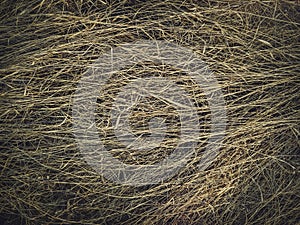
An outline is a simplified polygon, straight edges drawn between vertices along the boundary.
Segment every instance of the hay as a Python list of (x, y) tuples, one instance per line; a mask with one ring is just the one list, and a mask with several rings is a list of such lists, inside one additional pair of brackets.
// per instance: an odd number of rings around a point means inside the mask
[[(299, 145), (299, 4), (294, 1), (148, 1), (89, 1), (71, 0), (15, 1), (4, 0), (0, 3), (1, 9), (0, 55), (1, 87), (1, 150), (0, 213), (3, 224), (229, 224), (295, 224), (300, 220)], [(203, 127), (197, 153), (189, 163), (175, 177), (160, 184), (141, 187), (131, 187), (112, 183), (97, 173), (83, 160), (72, 132), (72, 100), (78, 81), (91, 63), (110, 48), (139, 39), (167, 40), (192, 49), (207, 63), (217, 78), (226, 99), (228, 121), (226, 135), (219, 155), (206, 171), (198, 171), (196, 165), (200, 158), (207, 139), (210, 114), (201, 89), (191, 80), (177, 80), (190, 95), (198, 108)], [(176, 80), (181, 71), (148, 62), (116, 73), (108, 83), (98, 104), (96, 120), (99, 134), (114, 156), (126, 163), (139, 164), (154, 163), (169, 155), (178, 140), (179, 122), (172, 106), (150, 98), (138, 104), (131, 118), (136, 135), (148, 131), (146, 125), (150, 115), (162, 115), (168, 122), (168, 139), (163, 142), (160, 149), (146, 152), (124, 150), (115, 137), (107, 122), (112, 100), (123, 86), (134, 78), (148, 76), (167, 77)]]

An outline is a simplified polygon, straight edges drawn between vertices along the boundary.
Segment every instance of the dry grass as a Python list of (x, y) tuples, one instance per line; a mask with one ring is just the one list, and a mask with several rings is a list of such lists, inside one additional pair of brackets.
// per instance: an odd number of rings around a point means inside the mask
[[(219, 1), (215, 0), (197, 1), (108, 1), (52, 0), (16, 1), (2, 0), (0, 13), (1, 133), (0, 216), (4, 224), (211, 224), (295, 224), (300, 220), (299, 143), (299, 67), (300, 35), (299, 4), (295, 1)], [(78, 81), (91, 63), (110, 48), (137, 39), (152, 39), (167, 40), (192, 49), (210, 66), (223, 90), (227, 106), (228, 122), (227, 133), (220, 153), (212, 165), (205, 171), (197, 171), (195, 167), (200, 158), (208, 134), (209, 114), (201, 89), (190, 80), (180, 80), (176, 69), (149, 63), (120, 71), (108, 83), (99, 102), (97, 124), (103, 140), (115, 156), (127, 163), (151, 163), (159, 161), (171, 151), (178, 138), (179, 126), (177, 117), (172, 107), (152, 99), (138, 105), (131, 118), (136, 132), (143, 132), (150, 112), (156, 115), (163, 115), (168, 121), (170, 138), (164, 141), (160, 148), (149, 152), (125, 151), (118, 143), (107, 123), (111, 102), (121, 87), (136, 77), (153, 76), (164, 76), (179, 81), (190, 94), (198, 108), (203, 125), (203, 130), (196, 155), (186, 167), (176, 176), (164, 183), (137, 188), (113, 184), (94, 171), (82, 158), (72, 133), (72, 99)]]

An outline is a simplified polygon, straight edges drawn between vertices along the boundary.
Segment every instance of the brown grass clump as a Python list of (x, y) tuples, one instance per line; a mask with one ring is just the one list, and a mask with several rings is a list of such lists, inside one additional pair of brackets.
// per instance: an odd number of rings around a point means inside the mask
[[(3, 0), (0, 4), (0, 54), (1, 92), (0, 215), (2, 224), (296, 224), (300, 219), (299, 144), (299, 72), (300, 5), (298, 1), (219, 0), (162, 1), (154, 0), (147, 1), (133, 0), (116, 1), (100, 0), (49, 0), (17, 1)], [(114, 97), (118, 94), (120, 88), (135, 78), (148, 76), (167, 77), (176, 81), (190, 94), (203, 125), (195, 155), (186, 166), (174, 177), (160, 184), (137, 187), (126, 186), (112, 183), (93, 170), (82, 157), (72, 132), (72, 100), (78, 82), (88, 67), (103, 53), (121, 44), (134, 41), (139, 39), (166, 40), (190, 48), (206, 62), (217, 78), (225, 97), (228, 118), (227, 129), (220, 153), (214, 162), (204, 171), (198, 171), (196, 166), (199, 161), (208, 136), (210, 113), (200, 87), (191, 80), (180, 80), (180, 70), (148, 62), (117, 72), (109, 81), (99, 97), (96, 120), (98, 130), (103, 142), (115, 157), (129, 164), (149, 164), (158, 162), (169, 154), (177, 143), (180, 126), (176, 112), (172, 106), (151, 97), (137, 105), (131, 116), (132, 128), (137, 135), (147, 131), (147, 121), (154, 115), (160, 115), (168, 121), (168, 135), (158, 148), (148, 151), (127, 150), (119, 143), (109, 125), (109, 115)]]

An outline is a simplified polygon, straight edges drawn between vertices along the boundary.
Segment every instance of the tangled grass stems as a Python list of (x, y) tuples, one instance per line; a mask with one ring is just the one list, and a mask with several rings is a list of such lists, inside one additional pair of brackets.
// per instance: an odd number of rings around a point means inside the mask
[[(299, 218), (299, 144), (299, 5), (296, 1), (220, 1), (216, 0), (198, 1), (106, 1), (54, 0), (14, 1), (4, 0), (0, 3), (1, 9), (0, 43), (1, 99), (1, 182), (0, 215), (4, 224), (234, 224), (296, 224)], [(190, 80), (181, 80), (179, 71), (174, 68), (148, 63), (119, 71), (110, 80), (99, 98), (96, 121), (99, 133), (114, 156), (127, 163), (136, 164), (154, 163), (169, 155), (178, 140), (180, 122), (172, 106), (150, 98), (139, 104), (130, 117), (136, 134), (148, 132), (146, 127), (149, 116), (162, 115), (168, 122), (168, 139), (161, 144), (160, 149), (144, 152), (123, 149), (108, 123), (113, 100), (122, 87), (135, 78), (148, 76), (167, 77), (177, 82), (188, 92), (197, 108), (202, 123), (198, 151), (185, 168), (173, 178), (163, 183), (139, 188), (113, 184), (97, 173), (84, 161), (77, 147), (72, 131), (72, 99), (78, 82), (90, 64), (103, 53), (120, 44), (130, 42), (138, 39), (167, 40), (192, 49), (207, 63), (216, 76), (225, 96), (228, 120), (227, 132), (219, 156), (205, 172), (196, 169), (209, 134), (210, 113), (201, 88)]]

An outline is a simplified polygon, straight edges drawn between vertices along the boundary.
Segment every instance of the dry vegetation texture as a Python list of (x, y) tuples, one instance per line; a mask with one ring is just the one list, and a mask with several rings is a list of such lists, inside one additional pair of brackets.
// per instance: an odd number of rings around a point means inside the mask
[[(0, 79), (1, 91), (0, 214), (2, 224), (295, 224), (300, 220), (299, 145), (299, 49), (300, 24), (299, 15), (300, 4), (296, 1), (266, 1), (250, 0), (225, 1), (209, 0), (166, 1), (48, 0), (2, 0), (0, 4)], [(210, 112), (200, 87), (191, 80), (181, 80), (177, 69), (148, 62), (116, 72), (99, 95), (96, 120), (100, 136), (107, 147), (115, 157), (129, 164), (150, 164), (160, 161), (171, 152), (178, 140), (180, 122), (172, 105), (149, 97), (135, 106), (131, 116), (132, 129), (139, 135), (147, 130), (146, 122), (154, 115), (160, 115), (166, 119), (168, 127), (166, 138), (157, 149), (142, 152), (122, 147), (111, 129), (108, 116), (114, 99), (121, 87), (137, 77), (158, 76), (176, 80), (189, 94), (197, 108), (202, 128), (196, 153), (185, 167), (174, 177), (160, 184), (141, 187), (131, 187), (112, 183), (93, 170), (83, 159), (72, 132), (72, 102), (78, 81), (89, 66), (103, 53), (120, 44), (134, 41), (139, 39), (166, 40), (191, 49), (208, 64), (218, 80), (225, 97), (228, 117), (227, 129), (220, 153), (206, 171), (198, 171), (195, 165), (199, 162), (209, 133)]]

